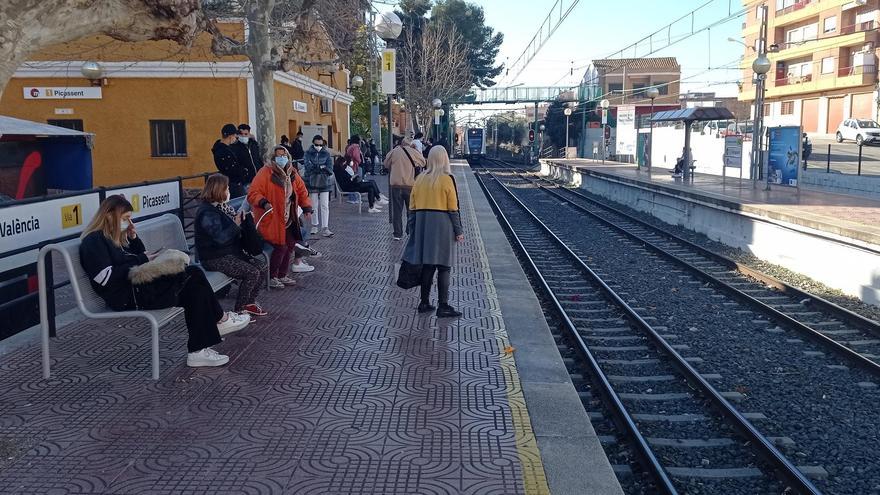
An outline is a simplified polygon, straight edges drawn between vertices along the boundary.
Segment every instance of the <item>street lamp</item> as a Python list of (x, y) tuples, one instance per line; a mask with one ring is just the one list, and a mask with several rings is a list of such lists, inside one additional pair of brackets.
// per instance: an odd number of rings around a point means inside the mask
[(539, 126), (540, 138), (538, 154), (538, 158), (540, 158), (542, 150), (543, 150), (543, 142), (544, 132), (546, 128), (544, 124), (540, 124)]
[(763, 158), (761, 150), (762, 146), (763, 128), (763, 105), (766, 80), (766, 74), (771, 70), (771, 62), (764, 53), (760, 53), (752, 63), (752, 68), (756, 76), (756, 93), (754, 113), (754, 124), (753, 129), (751, 167), (753, 182), (753, 188), (757, 188), (757, 183), (759, 172), (762, 168)]
[[(374, 28), (377, 34), (389, 44), (394, 40), (398, 38), (401, 33), (403, 28), (403, 24), (399, 17), (393, 12), (385, 12), (376, 17), (374, 24)], [(390, 151), (393, 146), (393, 137), (392, 122), (393, 118), (392, 103), (392, 93), (387, 93), (387, 113), (388, 147), (386, 151)], [(389, 55), (391, 59), (389, 62), (392, 67), (396, 67), (396, 61), (394, 61), (395, 54), (392, 50)]]
[(85, 78), (89, 79), (94, 86), (101, 86), (101, 80), (104, 74), (103, 67), (98, 62), (92, 61), (85, 61), (81, 67), (81, 73)]
[(648, 150), (646, 163), (649, 174), (650, 174), (652, 162), (653, 134), (653, 124), (654, 102), (659, 95), (659, 89), (652, 86), (646, 90), (646, 95), (651, 101), (650, 113), (651, 115), (649, 120), (650, 130), (648, 144)]
[(439, 131), (440, 119), (443, 114), (442, 105), (442, 101), (438, 98), (434, 98), (431, 103), (433, 108), (434, 120), (434, 127), (433, 138), (435, 141), (439, 139)]
[(351, 79), (350, 86), (348, 89), (350, 92), (352, 89), (356, 89), (362, 87), (364, 83), (364, 81), (362, 77), (358, 75), (356, 75)]
[(601, 142), (603, 143), (602, 150), (602, 163), (604, 164), (607, 153), (607, 141), (605, 137), (605, 133), (607, 129), (607, 113), (610, 106), (610, 102), (606, 99), (602, 99), (599, 105), (602, 110), (602, 125), (603, 133)]
[(569, 122), (570, 116), (572, 112), (571, 108), (564, 108), (564, 114), (566, 117), (566, 127), (565, 140), (564, 153), (565, 153), (564, 157), (567, 158), (567, 149), (569, 145)]

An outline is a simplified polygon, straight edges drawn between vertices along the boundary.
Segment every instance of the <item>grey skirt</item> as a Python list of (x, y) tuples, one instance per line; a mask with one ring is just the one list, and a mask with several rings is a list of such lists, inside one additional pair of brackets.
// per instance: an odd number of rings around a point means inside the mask
[(427, 264), (447, 266), (453, 266), (453, 252), (455, 241), (455, 221), (459, 219), (459, 212), (449, 212), (430, 210), (420, 210), (410, 213), (407, 228), (409, 235), (402, 259), (412, 264)]

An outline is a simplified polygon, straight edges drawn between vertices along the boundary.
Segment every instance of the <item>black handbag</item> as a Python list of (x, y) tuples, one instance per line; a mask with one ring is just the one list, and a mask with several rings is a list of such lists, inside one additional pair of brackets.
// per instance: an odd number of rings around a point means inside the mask
[(264, 244), (264, 240), (258, 231), (252, 216), (249, 214), (244, 216), (240, 225), (241, 231), (241, 239), (240, 239), (242, 251), (251, 256), (257, 256), (263, 253)]
[(401, 262), (396, 283), (397, 286), (404, 289), (410, 289), (421, 285), (421, 277), (422, 265), (417, 265), (411, 264), (404, 260), (401, 260)]
[(146, 283), (132, 285), (132, 290), (136, 307), (141, 310), (153, 310), (173, 307), (179, 305), (179, 295), (190, 276), (184, 271), (179, 273), (161, 276), (153, 280)]

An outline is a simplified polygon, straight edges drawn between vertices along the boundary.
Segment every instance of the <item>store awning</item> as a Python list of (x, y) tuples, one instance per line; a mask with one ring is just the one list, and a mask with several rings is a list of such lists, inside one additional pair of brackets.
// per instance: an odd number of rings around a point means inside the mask
[(693, 107), (684, 109), (663, 111), (652, 114), (652, 122), (703, 121), (728, 120), (734, 120), (735, 117), (730, 110), (724, 107)]

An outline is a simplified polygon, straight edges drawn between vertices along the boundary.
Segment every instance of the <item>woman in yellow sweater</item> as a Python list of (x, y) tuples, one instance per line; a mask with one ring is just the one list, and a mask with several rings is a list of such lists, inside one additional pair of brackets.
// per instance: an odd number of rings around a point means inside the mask
[(412, 265), (422, 265), (421, 280), (421, 297), (418, 309), (420, 313), (429, 312), (436, 308), (430, 304), (430, 294), (435, 271), (437, 275), (438, 297), (437, 317), (457, 317), (462, 315), (448, 304), (448, 298), (454, 243), (464, 240), (461, 222), (455, 181), (451, 174), (449, 158), (444, 147), (436, 146), (431, 149), (427, 161), (427, 170), (418, 176), (412, 189), (410, 200), (410, 208), (407, 225), (408, 241), (403, 254), (403, 259)]

